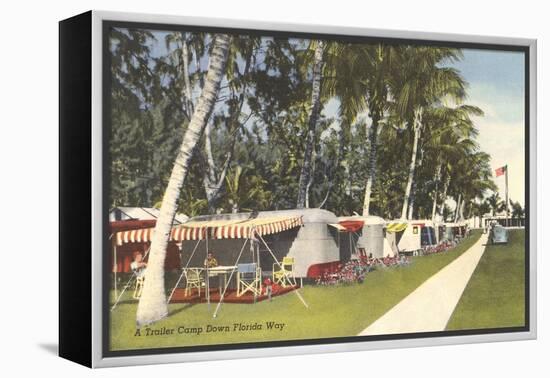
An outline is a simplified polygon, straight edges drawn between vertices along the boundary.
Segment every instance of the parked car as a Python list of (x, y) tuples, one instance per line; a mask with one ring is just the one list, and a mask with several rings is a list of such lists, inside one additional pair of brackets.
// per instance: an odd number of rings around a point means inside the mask
[(495, 224), (491, 229), (489, 237), (491, 244), (507, 244), (509, 239), (508, 234), (509, 234), (507, 229), (502, 226), (498, 224)]

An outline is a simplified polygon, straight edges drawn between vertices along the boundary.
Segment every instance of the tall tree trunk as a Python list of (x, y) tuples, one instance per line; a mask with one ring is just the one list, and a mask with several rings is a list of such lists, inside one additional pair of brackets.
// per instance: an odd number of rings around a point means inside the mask
[(157, 220), (151, 245), (143, 292), (138, 304), (136, 322), (138, 327), (153, 323), (167, 316), (167, 308), (164, 277), (164, 266), (166, 255), (166, 250), (173, 222), (177, 209), (179, 196), (188, 171), (188, 167), (195, 149), (213, 110), (225, 69), (230, 39), (229, 35), (220, 35), (215, 36), (209, 62), (209, 66), (205, 84), (193, 115), (183, 138), (181, 146), (175, 161), (169, 181), (163, 198), (159, 216)]
[(444, 212), (445, 204), (447, 197), (447, 193), (450, 182), (450, 176), (449, 174), (446, 178), (444, 185), (442, 197), (442, 201), (440, 206), (439, 207), (438, 213), (442, 218)]
[(334, 169), (327, 174), (328, 184), (326, 195), (319, 205), (318, 208), (323, 208), (327, 201), (330, 195), (333, 188), (335, 179), (334, 176), (335, 176), (334, 172), (336, 172), (340, 169), (340, 165), (343, 158), (344, 153), (345, 135), (344, 126), (341, 122), (340, 127), (339, 137), (338, 144), (339, 142), (336, 159), (334, 166)]
[(311, 170), (312, 156), (315, 141), (316, 131), (316, 127), (319, 115), (320, 107), (320, 98), (321, 78), (323, 58), (323, 49), (324, 45), (322, 41), (318, 41), (315, 51), (314, 56), (311, 104), (311, 108), (308, 125), (308, 129), (303, 163), (299, 180), (297, 203), (296, 208), (304, 208), (306, 201), (306, 194), (309, 181), (312, 174)]
[(188, 63), (189, 61), (189, 55), (187, 42), (185, 33), (182, 33), (182, 58), (183, 62), (184, 92), (185, 104), (188, 116), (191, 117), (194, 110), (194, 106), (192, 100), (192, 95)]
[[(205, 141), (206, 165), (204, 170), (203, 185), (205, 189), (210, 214), (216, 213), (216, 206), (221, 196), (221, 192), (228, 170), (233, 158), (235, 145), (240, 127), (241, 127), (240, 118), (245, 100), (246, 96), (246, 91), (248, 86), (245, 80), (238, 98), (238, 105), (229, 119), (229, 125), (228, 129), (230, 134), (230, 139), (224, 162), (220, 170), (218, 168), (213, 157), (211, 145), (210, 124), (205, 130)], [(246, 78), (249, 74), (253, 56), (252, 51), (246, 58), (244, 70), (242, 76)]]
[[(413, 184), (411, 189), (411, 193), (409, 203), (408, 215), (408, 219), (413, 219), (415, 201), (417, 192), (417, 184), (418, 180), (413, 180)], [(422, 165), (423, 159), (424, 154), (423, 153), (422, 146), (420, 149), (420, 156), (418, 160), (417, 166), (419, 169)]]
[(438, 189), (439, 183), (441, 176), (441, 163), (437, 165), (436, 172), (436, 173), (434, 177), (435, 185), (433, 201), (431, 217), (432, 223), (435, 219), (438, 199)]
[(422, 108), (415, 109), (413, 125), (414, 129), (414, 136), (413, 147), (409, 169), (407, 182), (406, 186), (404, 199), (402, 209), (401, 218), (406, 219), (413, 181), (416, 164), (417, 153), (418, 145), (421, 133), (422, 117)]
[(377, 111), (373, 111), (372, 123), (369, 135), (369, 145), (370, 149), (369, 154), (369, 164), (367, 173), (364, 199), (363, 208), (362, 212), (363, 216), (368, 216), (370, 212), (370, 204), (372, 189), (375, 179), (376, 175), (377, 153), (377, 143), (379, 123), (380, 117)]
[(218, 175), (216, 172), (217, 170), (212, 152), (210, 130), (211, 132), (211, 125), (207, 124), (204, 134), (205, 134), (205, 143), (206, 163), (204, 169), (203, 185), (204, 187), (207, 199), (209, 211), (212, 215), (216, 210), (216, 206), (221, 194), (221, 189), (225, 180), (233, 155), (235, 139), (233, 136), (230, 145), (228, 153), (227, 151), (225, 161)]
[(316, 158), (316, 151), (314, 148), (312, 152), (312, 157), (310, 177), (306, 187), (306, 192), (305, 207), (308, 208), (310, 207), (310, 188), (313, 183), (315, 171), (315, 166), (316, 166), (315, 162)]
[(456, 203), (456, 204), (454, 219), (455, 224), (458, 221), (459, 211), (461, 204), (461, 200), (462, 196), (463, 195), (459, 194), (458, 199)]
[(464, 216), (464, 211), (466, 203), (465, 199), (463, 198), (462, 197), (461, 206), (459, 208), (458, 220), (461, 221), (463, 221), (465, 219)]
[(332, 180), (328, 183), (328, 187), (325, 196), (319, 205), (318, 208), (323, 208), (327, 201), (330, 195), (331, 191), (333, 187), (333, 182)]

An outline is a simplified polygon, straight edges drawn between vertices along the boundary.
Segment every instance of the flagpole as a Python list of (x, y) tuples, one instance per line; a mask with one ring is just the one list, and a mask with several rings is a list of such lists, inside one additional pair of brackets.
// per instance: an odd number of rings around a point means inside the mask
[(508, 187), (508, 167), (506, 164), (505, 169), (505, 194), (506, 200), (505, 198), (506, 204), (506, 226), (509, 226), (509, 206)]

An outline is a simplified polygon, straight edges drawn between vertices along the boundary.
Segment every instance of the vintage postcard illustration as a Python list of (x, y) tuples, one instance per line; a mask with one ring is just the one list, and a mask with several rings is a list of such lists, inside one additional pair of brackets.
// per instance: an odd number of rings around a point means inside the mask
[(253, 345), (281, 345), (290, 342), (378, 340), (391, 335), (456, 334), (524, 330), (527, 326), (526, 264), (527, 198), (526, 50), (514, 47), (259, 31), (112, 22), (104, 24), (104, 120), (108, 222), (104, 255), (104, 318), (107, 352), (114, 353)]

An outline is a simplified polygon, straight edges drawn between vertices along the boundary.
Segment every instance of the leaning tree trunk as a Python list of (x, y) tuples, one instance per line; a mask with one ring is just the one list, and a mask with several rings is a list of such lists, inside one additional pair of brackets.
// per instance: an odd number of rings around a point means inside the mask
[(379, 122), (380, 116), (376, 113), (373, 114), (372, 124), (369, 136), (369, 143), (370, 147), (369, 156), (369, 165), (367, 173), (364, 199), (363, 208), (362, 212), (363, 216), (368, 216), (370, 211), (370, 204), (372, 189), (376, 174), (377, 154), (377, 143)]
[[(205, 140), (206, 166), (204, 170), (203, 184), (206, 194), (209, 212), (212, 214), (216, 212), (216, 207), (220, 198), (222, 193), (222, 189), (228, 170), (233, 158), (236, 141), (238, 134), (238, 130), (241, 126), (240, 117), (244, 104), (246, 98), (245, 94), (248, 86), (245, 80), (238, 98), (238, 105), (231, 116), (229, 122), (229, 127), (230, 139), (228, 145), (228, 150), (225, 155), (225, 160), (220, 170), (218, 170), (212, 153), (210, 129), (210, 124), (208, 124), (205, 130)], [(247, 57), (242, 77), (246, 78), (249, 74), (252, 61), (252, 53)]]
[(459, 208), (458, 220), (463, 221), (465, 219), (464, 216), (464, 211), (466, 203), (465, 199), (463, 197), (462, 199), (461, 206)]
[(209, 61), (209, 66), (205, 84), (190, 122), (184, 135), (180, 149), (176, 158), (168, 184), (163, 197), (160, 213), (156, 223), (155, 230), (151, 245), (143, 292), (138, 304), (136, 322), (138, 327), (155, 322), (167, 316), (167, 308), (164, 277), (164, 266), (166, 255), (166, 250), (171, 231), (173, 220), (176, 213), (180, 192), (188, 171), (188, 167), (194, 151), (202, 134), (214, 107), (224, 73), (230, 39), (229, 35), (216, 35)]
[(315, 164), (316, 154), (315, 149), (313, 149), (312, 154), (312, 160), (310, 172), (310, 177), (306, 187), (305, 208), (309, 208), (310, 206), (310, 188), (313, 183), (315, 171)]
[(343, 158), (344, 152), (344, 141), (345, 137), (344, 133), (343, 124), (340, 124), (340, 129), (338, 141), (338, 148), (337, 153), (336, 160), (334, 164), (334, 169), (331, 169), (327, 175), (328, 183), (328, 187), (324, 198), (319, 205), (318, 208), (323, 208), (327, 201), (329, 197), (334, 186), (335, 177), (335, 171), (339, 170), (341, 162)]
[(441, 164), (438, 164), (434, 178), (435, 184), (434, 194), (431, 217), (432, 223), (435, 219), (437, 206), (438, 198), (438, 190), (441, 173)]
[(185, 33), (182, 33), (182, 55), (183, 67), (184, 89), (185, 105), (187, 113), (190, 118), (193, 113), (194, 108), (192, 100), (192, 95), (190, 79), (189, 68), (188, 64), (189, 60), (189, 55), (187, 42), (186, 38)]
[(439, 207), (438, 214), (442, 217), (443, 217), (444, 207), (445, 209), (445, 204), (447, 197), (447, 193), (450, 182), (450, 176), (449, 174), (446, 178), (444, 185), (444, 187), (442, 197), (442, 201)]
[(422, 108), (415, 110), (413, 125), (414, 129), (414, 136), (413, 147), (409, 169), (407, 182), (406, 186), (404, 199), (402, 208), (401, 219), (406, 219), (414, 176), (414, 174), (416, 163), (418, 145), (420, 137), (421, 131), (421, 126)]
[(312, 85), (311, 108), (308, 125), (307, 137), (304, 155), (304, 159), (299, 180), (297, 203), (297, 208), (304, 208), (306, 201), (306, 194), (311, 175), (312, 155), (315, 141), (316, 127), (319, 115), (320, 105), (321, 71), (322, 70), (323, 46), (324, 46), (322, 41), (318, 41), (315, 51), (314, 57)]
[(234, 139), (230, 144), (230, 149), (226, 155), (226, 159), (218, 176), (216, 173), (216, 165), (214, 161), (211, 144), (211, 138), (210, 134), (211, 130), (211, 125), (208, 123), (205, 128), (204, 132), (205, 136), (205, 142), (206, 164), (204, 168), (204, 173), (203, 184), (205, 191), (208, 205), (209, 213), (213, 214), (216, 210), (216, 205), (221, 195), (221, 189), (225, 180), (226, 175), (233, 156), (233, 149)]
[(463, 195), (459, 194), (458, 199), (456, 203), (456, 205), (454, 219), (455, 224), (458, 220), (459, 213), (459, 209), (461, 205), (461, 200), (462, 196)]
[[(409, 203), (408, 215), (408, 219), (412, 219), (413, 217), (417, 188), (417, 181), (419, 180), (413, 180), (413, 182)], [(420, 150), (420, 157), (419, 157), (417, 166), (419, 169), (422, 165), (423, 160), (423, 156), (424, 156), (422, 148)]]

